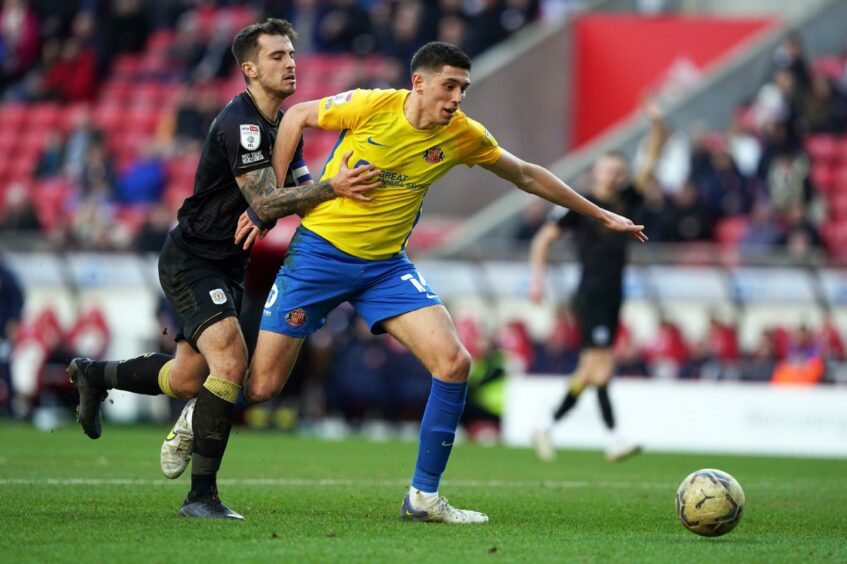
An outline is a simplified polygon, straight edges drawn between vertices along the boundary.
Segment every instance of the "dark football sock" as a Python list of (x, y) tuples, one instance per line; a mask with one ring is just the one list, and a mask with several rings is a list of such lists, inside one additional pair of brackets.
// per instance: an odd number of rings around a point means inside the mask
[(162, 391), (159, 385), (159, 371), (166, 363), (174, 358), (173, 356), (159, 353), (148, 353), (138, 357), (121, 361), (98, 361), (91, 364), (86, 374), (93, 385), (109, 389), (118, 389), (146, 395), (160, 395)]
[(573, 380), (567, 394), (559, 407), (555, 412), (553, 416), (554, 422), (558, 421), (575, 406), (580, 396), (584, 389), (584, 386), (580, 383)]
[(241, 386), (210, 375), (198, 396), (192, 420), (192, 424), (194, 436), (192, 456), (192, 482), (189, 500), (193, 500), (212, 490), (212, 494), (216, 489), (216, 476), (221, 464), (231, 430), (234, 403)]
[(604, 385), (597, 388), (597, 395), (602, 415), (603, 420), (609, 430), (613, 430), (615, 426), (615, 422), (612, 408), (608, 392), (608, 385)]

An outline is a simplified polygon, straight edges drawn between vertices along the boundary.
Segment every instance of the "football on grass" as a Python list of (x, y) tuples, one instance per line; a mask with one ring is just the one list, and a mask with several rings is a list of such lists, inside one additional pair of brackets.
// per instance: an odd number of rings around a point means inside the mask
[(684, 526), (694, 533), (704, 536), (721, 536), (735, 528), (742, 516), (745, 505), (745, 495), (739, 483), (728, 473), (715, 469), (702, 469), (692, 473), (683, 480), (676, 493), (676, 503), (677, 513)]

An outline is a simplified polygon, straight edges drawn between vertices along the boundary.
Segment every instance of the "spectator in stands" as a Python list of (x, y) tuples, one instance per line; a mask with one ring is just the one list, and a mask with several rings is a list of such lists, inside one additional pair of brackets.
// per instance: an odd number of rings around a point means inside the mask
[(83, 45), (78, 38), (72, 37), (63, 41), (58, 59), (44, 73), (36, 98), (42, 100), (55, 100), (61, 102), (86, 102), (94, 99), (97, 89), (97, 66), (96, 53), (92, 45)]
[(201, 57), (191, 70), (190, 79), (198, 83), (224, 78), (227, 76), (232, 66), (233, 59), (230, 52), (233, 34), (232, 23), (224, 18), (219, 18), (215, 25), (210, 39), (205, 42), (205, 48)]
[(68, 134), (64, 152), (65, 156), (63, 168), (64, 175), (75, 182), (79, 181), (83, 173), (89, 146), (93, 144), (102, 144), (104, 140), (104, 133), (93, 125), (90, 112), (86, 109), (74, 115), (71, 131)]
[(791, 34), (785, 38), (781, 44), (775, 51), (773, 57), (774, 68), (777, 70), (785, 70), (789, 72), (794, 82), (801, 92), (805, 92), (809, 89), (811, 82), (811, 77), (808, 67), (801, 38), (795, 34)]
[(193, 69), (202, 60), (205, 49), (205, 42), (199, 29), (197, 13), (193, 11), (187, 11), (180, 15), (177, 21), (174, 38), (165, 55), (171, 67), (175, 68), (183, 80), (190, 80)]
[(443, 16), (438, 22), (437, 33), (437, 40), (450, 43), (463, 48), (467, 44), (468, 30), (468, 26), (466, 20), (458, 15), (452, 14)]
[(337, 334), (330, 371), (325, 389), (328, 405), (336, 411), (340, 411), (348, 423), (355, 425), (361, 424), (367, 416), (373, 416), (384, 404), (385, 380), (393, 376), (385, 373), (387, 354), (381, 336), (373, 335), (361, 318), (357, 317), (353, 322), (353, 331), (346, 334)]
[(113, 198), (116, 175), (111, 159), (102, 140), (94, 140), (87, 147), (83, 164), (78, 181), (82, 198), (87, 201), (94, 201), (107, 202)]
[(368, 53), (374, 50), (375, 42), (371, 29), (371, 22), (368, 14), (356, 0), (331, 0), (319, 9), (314, 45), (317, 51), (335, 53)]
[(836, 325), (832, 316), (832, 312), (827, 309), (824, 313), (824, 318), (822, 321), (819, 332), (818, 339), (822, 346), (825, 359), (843, 362), (847, 359), (847, 348), (839, 330)]
[(503, 410), (506, 375), (508, 370), (506, 355), (489, 339), (484, 339), (480, 356), (475, 357), (468, 378), (468, 390), (466, 404), (460, 421), (473, 441), (490, 444), (497, 441), (500, 435), (500, 422)]
[(56, 131), (49, 131), (46, 137), (45, 144), (40, 156), (34, 172), (35, 178), (40, 179), (51, 178), (61, 175), (65, 156), (65, 147), (61, 135)]
[(13, 391), (10, 366), (14, 347), (20, 327), (24, 302), (24, 294), (23, 289), (16, 275), (0, 261), (0, 411), (11, 416)]
[(624, 323), (620, 323), (618, 329), (618, 334), (613, 349), (617, 369), (616, 371), (618, 376), (645, 377), (649, 376), (649, 370), (642, 353), (635, 341), (630, 329)]
[(409, 61), (417, 50), (421, 46), (429, 39), (422, 32), (422, 25), (423, 7), (421, 3), (413, 0), (403, 0), (396, 6), (390, 26), (390, 32), (387, 38), (387, 43), (383, 48), (383, 53), (404, 61)]
[(658, 378), (678, 378), (689, 369), (687, 365), (691, 358), (689, 347), (683, 334), (678, 325), (665, 316), (660, 316), (659, 326), (654, 339), (645, 349), (645, 354), (653, 375)]
[(27, 186), (18, 182), (9, 185), (5, 193), (5, 205), (0, 208), (5, 210), (0, 225), (0, 231), (38, 232), (41, 227), (30, 196)]
[(800, 118), (802, 123), (802, 130), (806, 133), (828, 133), (837, 135), (843, 133), (847, 124), (847, 100), (844, 95), (836, 90), (828, 77), (820, 74), (813, 79), (810, 90), (803, 99)]
[(759, 90), (751, 108), (754, 124), (758, 130), (765, 130), (773, 124), (778, 123), (792, 123), (796, 117), (800, 96), (794, 75), (787, 69), (777, 69), (774, 73), (771, 81), (765, 83)]
[(529, 372), (539, 374), (570, 374), (576, 368), (580, 345), (580, 331), (578, 321), (573, 312), (569, 307), (562, 306), (557, 308), (552, 330), (548, 338), (534, 347), (533, 361), (529, 368)]
[(155, 203), (161, 198), (166, 181), (165, 154), (164, 147), (160, 144), (145, 144), (135, 159), (120, 176), (117, 183), (116, 200), (119, 204), (134, 205), (147, 205)]
[(109, 57), (124, 53), (141, 53), (145, 47), (150, 31), (150, 25), (144, 11), (141, 0), (114, 0), (109, 7), (109, 12), (99, 29), (105, 30), (107, 37), (106, 51)]
[(179, 155), (198, 153), (205, 137), (217, 113), (219, 106), (218, 98), (212, 88), (200, 88), (193, 85), (189, 85), (181, 89), (175, 105), (171, 111), (166, 111), (159, 123), (156, 134), (156, 138), (167, 147), (166, 151), (172, 154)]
[[(701, 202), (698, 192), (693, 183), (687, 181), (678, 192), (669, 200), (655, 220), (658, 240), (672, 242), (685, 242), (706, 240), (712, 236), (713, 216)], [(647, 217), (644, 222), (648, 222)]]
[(0, 89), (4, 88), (21, 77), (38, 61), (41, 47), (40, 28), (36, 15), (26, 0), (3, 0), (0, 10), (0, 71)]
[(696, 182), (698, 188), (699, 196), (710, 216), (715, 219), (749, 213), (753, 200), (748, 181), (740, 172), (726, 148), (723, 140), (712, 150), (708, 172)]
[(173, 225), (173, 214), (166, 204), (160, 202), (152, 208), (147, 219), (143, 224), (136, 237), (134, 247), (140, 251), (150, 253), (160, 253), (168, 233)]
[(808, 159), (803, 152), (796, 150), (784, 150), (776, 153), (767, 174), (767, 187), (771, 203), (775, 211), (780, 214), (784, 213), (792, 206), (799, 204), (804, 204), (811, 199), (812, 189), (809, 179), (809, 171), (810, 167)]
[(750, 216), (749, 227), (747, 232), (741, 240), (741, 246), (744, 251), (750, 253), (751, 256), (778, 245), (784, 235), (779, 228), (777, 221), (768, 202), (763, 200), (758, 202), (754, 207)]
[(735, 326), (722, 321), (716, 311), (710, 313), (709, 326), (704, 339), (694, 347), (692, 364), (697, 365), (693, 371), (698, 377), (706, 379), (737, 379), (740, 375), (739, 371), (740, 353), (737, 336), (737, 330)]

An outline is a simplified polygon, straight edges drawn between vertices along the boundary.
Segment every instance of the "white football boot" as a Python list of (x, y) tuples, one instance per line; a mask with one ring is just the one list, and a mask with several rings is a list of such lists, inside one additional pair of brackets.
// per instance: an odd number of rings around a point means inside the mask
[(608, 462), (618, 462), (635, 455), (641, 452), (641, 446), (634, 442), (621, 437), (614, 437), (605, 451), (605, 457)]
[(539, 430), (535, 430), (532, 435), (532, 440), (535, 452), (538, 459), (545, 462), (549, 462), (555, 459), (555, 453), (549, 431)]
[(405, 497), (401, 509), (401, 515), (403, 519), (413, 521), (468, 524), (473, 523), (488, 523), (488, 516), (476, 511), (459, 509), (450, 505), (447, 499), (436, 494), (428, 494), (412, 488)]
[(196, 399), (191, 399), (185, 406), (173, 428), (167, 436), (162, 445), (160, 452), (160, 466), (163, 473), (168, 479), (175, 479), (182, 475), (190, 462), (191, 458), (193, 442), (193, 435), (192, 420)]

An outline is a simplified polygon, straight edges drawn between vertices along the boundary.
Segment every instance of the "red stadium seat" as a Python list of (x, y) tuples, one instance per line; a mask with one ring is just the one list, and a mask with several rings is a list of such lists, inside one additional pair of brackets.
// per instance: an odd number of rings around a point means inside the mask
[(833, 191), (836, 187), (837, 169), (830, 163), (817, 161), (812, 164), (810, 174), (810, 178), (814, 187), (821, 193), (828, 193)]
[(60, 109), (58, 105), (53, 103), (42, 103), (32, 105), (26, 115), (26, 126), (42, 129), (54, 129), (60, 121)]
[(140, 73), (142, 57), (137, 55), (124, 54), (117, 56), (112, 65), (111, 73), (113, 78), (135, 79)]
[(830, 216), (838, 220), (847, 220), (847, 191), (839, 191), (834, 192), (829, 195), (828, 200)]
[(151, 106), (149, 107), (134, 107), (126, 114), (126, 126), (128, 131), (137, 135), (142, 134), (146, 136), (152, 135), (155, 131), (159, 122), (161, 112), (159, 107)]
[(44, 229), (49, 229), (57, 223), (57, 221), (62, 214), (66, 203), (72, 192), (70, 185), (66, 182), (62, 180), (49, 180), (35, 185), (33, 201), (39, 221)]
[(118, 129), (122, 122), (125, 110), (125, 107), (121, 104), (111, 102), (101, 103), (96, 106), (92, 118), (95, 125), (107, 132)]
[(169, 49), (174, 41), (175, 33), (173, 29), (159, 29), (152, 34), (147, 41), (146, 50), (149, 51), (160, 51)]
[(825, 134), (809, 135), (805, 141), (805, 147), (813, 161), (820, 162), (831, 162), (836, 159), (838, 147), (836, 136)]
[(25, 104), (7, 103), (0, 106), (0, 123), (2, 123), (3, 129), (7, 130), (20, 127), (26, 119), (28, 108)]
[(825, 244), (831, 255), (836, 257), (847, 258), (847, 221), (830, 220), (823, 224), (821, 228), (821, 235)]

